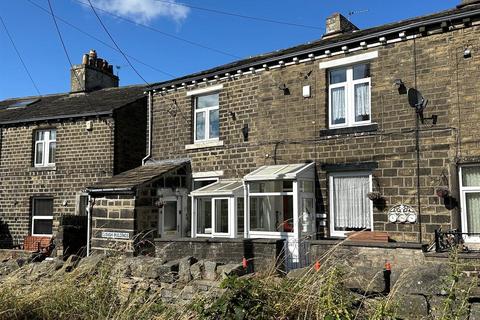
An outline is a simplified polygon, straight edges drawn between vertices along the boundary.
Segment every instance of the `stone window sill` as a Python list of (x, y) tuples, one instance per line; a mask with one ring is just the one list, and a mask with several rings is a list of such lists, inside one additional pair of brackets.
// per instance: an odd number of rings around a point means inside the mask
[(30, 167), (30, 171), (32, 172), (36, 172), (51, 171), (56, 171), (56, 166), (46, 166), (42, 167)]
[(185, 145), (185, 150), (192, 150), (204, 148), (215, 147), (223, 146), (225, 142), (217, 140), (215, 141), (210, 141)]
[(364, 125), (360, 126), (356, 126), (340, 128), (330, 129), (326, 129), (320, 130), (320, 135), (321, 137), (338, 135), (360, 133), (377, 131), (378, 129), (378, 124), (375, 123), (373, 124)]

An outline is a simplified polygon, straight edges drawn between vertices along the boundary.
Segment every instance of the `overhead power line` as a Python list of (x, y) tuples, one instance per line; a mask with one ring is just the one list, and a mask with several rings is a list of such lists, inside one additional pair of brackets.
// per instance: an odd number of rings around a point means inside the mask
[(284, 21), (276, 20), (268, 18), (259, 17), (251, 16), (230, 12), (214, 9), (196, 6), (180, 2), (175, 2), (168, 0), (156, 0), (154, 1), (166, 3), (179, 6), (183, 6), (194, 9), (219, 14), (231, 16), (246, 19), (253, 20), (270, 23), (285, 25), (296, 27), (306, 28), (313, 29), (321, 30), (322, 28), (315, 26), (307, 25), (296, 23)]
[(98, 14), (95, 9), (91, 2), (91, 0), (88, 0), (88, 4), (89, 3), (91, 8), (104, 30), (107, 34), (115, 46), (120, 52), (123, 56), (127, 62), (137, 75), (149, 86), (151, 86), (133, 65), (125, 54), (120, 48), (108, 30)]
[[(103, 12), (118, 19), (128, 22), (135, 25), (152, 31), (177, 40), (195, 46), (214, 52), (231, 57), (237, 59), (241, 59), (242, 57), (233, 54), (222, 50), (218, 49), (193, 41), (171, 34), (163, 31), (151, 26), (141, 23), (135, 21), (121, 16), (114, 13), (110, 11), (94, 6), (96, 10)], [(85, 6), (89, 6), (89, 4), (80, 0), (73, 0)]]
[[(99, 38), (98, 38), (74, 25), (65, 19), (57, 15), (54, 16), (60, 21), (65, 24), (83, 34), (101, 43), (107, 47), (116, 51), (119, 52), (117, 48), (111, 45)], [(138, 63), (150, 68), (155, 71), (173, 78), (178, 77), (175, 75), (167, 72), (140, 60), (131, 55), (127, 54), (128, 57)], [(31, 4), (50, 16), (51, 14), (49, 10), (39, 5), (31, 0), (26, 0)]]
[(12, 45), (28, 76), (39, 96), (41, 96), (41, 95), (40, 91), (26, 65), (11, 35), (2, 17), (0, 15), (0, 20)]

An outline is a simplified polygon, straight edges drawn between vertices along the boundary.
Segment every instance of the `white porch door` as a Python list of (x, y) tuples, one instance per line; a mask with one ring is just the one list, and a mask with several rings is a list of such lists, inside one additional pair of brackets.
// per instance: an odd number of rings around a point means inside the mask
[(480, 243), (480, 166), (464, 166), (460, 168), (461, 211), (462, 225), (462, 233), (469, 233), (464, 238), (466, 242), (476, 243)]
[(182, 205), (182, 197), (168, 197), (164, 199), (164, 204), (160, 210), (159, 225), (160, 223), (159, 229), (161, 234), (161, 238), (174, 238), (181, 237), (182, 223), (181, 211)]

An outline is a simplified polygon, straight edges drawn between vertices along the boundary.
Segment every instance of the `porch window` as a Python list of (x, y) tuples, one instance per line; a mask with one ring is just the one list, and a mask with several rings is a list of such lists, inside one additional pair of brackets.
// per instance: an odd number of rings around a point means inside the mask
[(330, 174), (330, 194), (331, 234), (334, 236), (345, 236), (346, 232), (359, 230), (372, 229), (372, 205), (370, 200), (368, 199), (367, 194), (371, 189), (371, 173), (349, 173), (336, 173)]
[(241, 181), (229, 180), (221, 180), (217, 182), (195, 190), (191, 192), (193, 213), (192, 211), (192, 237), (226, 237), (233, 238), (243, 236), (243, 221), (239, 221), (243, 218), (243, 184)]
[(461, 198), (462, 204), (461, 208), (462, 220), (462, 231), (470, 234), (474, 238), (469, 237), (468, 240), (473, 240), (478, 241), (480, 234), (480, 166), (464, 166), (460, 168), (461, 192)]
[(52, 235), (53, 231), (53, 198), (45, 198), (32, 198), (32, 221), (31, 234), (34, 236), (47, 236)]
[(48, 130), (36, 130), (34, 134), (34, 166), (38, 167), (55, 166), (56, 142), (56, 129), (50, 129)]

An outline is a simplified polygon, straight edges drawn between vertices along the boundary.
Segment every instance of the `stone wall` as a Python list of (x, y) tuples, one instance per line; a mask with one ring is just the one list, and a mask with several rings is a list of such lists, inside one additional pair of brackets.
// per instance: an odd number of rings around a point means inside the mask
[[(0, 161), (0, 217), (11, 235), (13, 244), (23, 243), (23, 238), (30, 233), (31, 198), (35, 196), (48, 196), (54, 198), (54, 236), (58, 231), (60, 215), (77, 215), (77, 203), (79, 194), (86, 186), (113, 174), (113, 142), (114, 132), (112, 119), (93, 119), (93, 128), (90, 132), (86, 130), (85, 119), (80, 119), (61, 122), (52, 122), (47, 124), (24, 125), (2, 128), (2, 149)], [(55, 167), (37, 168), (33, 166), (33, 139), (34, 131), (42, 128), (55, 128), (57, 132)]]
[(155, 239), (155, 256), (168, 261), (190, 256), (200, 260), (207, 260), (214, 261), (225, 264), (241, 264), (244, 256), (247, 260), (252, 271), (273, 271), (278, 265), (281, 260), (281, 251), (283, 247), (283, 240), (255, 239), (213, 239), (199, 238), (191, 239), (186, 238), (173, 240), (159, 239)]
[[(415, 128), (415, 111), (409, 106), (406, 94), (401, 94), (393, 84), (396, 79), (402, 79), (407, 87), (417, 87), (429, 101), (425, 116), (438, 115), (437, 125), (427, 124), (421, 125), (420, 140), (420, 182), (422, 242), (426, 243), (432, 239), (435, 228), (451, 229), (460, 225), (458, 208), (445, 205), (435, 192), (437, 186), (447, 185), (457, 198), (457, 163), (478, 157), (477, 110), (480, 106), (476, 97), (480, 61), (476, 57), (464, 58), (463, 51), (467, 43), (474, 50), (480, 26), (454, 29), (448, 32), (425, 35), (414, 40), (407, 40), (361, 51), (360, 53), (378, 51), (379, 57), (370, 61), (371, 71), (372, 127), (367, 129), (328, 130), (328, 88), (327, 71), (320, 68), (317, 60), (215, 81), (224, 85), (220, 93), (220, 139), (224, 145), (205, 148), (186, 149), (185, 146), (193, 143), (193, 100), (183, 89), (155, 95), (153, 101), (153, 144), (152, 157), (157, 160), (187, 157), (191, 159), (193, 172), (222, 170), (225, 178), (240, 178), (261, 165), (293, 163), (312, 161), (317, 162), (318, 181), (317, 212), (328, 214), (318, 236), (328, 236), (329, 195), (328, 174), (323, 165), (373, 162), (378, 166), (372, 173), (374, 178), (373, 189), (382, 193), (385, 203), (374, 208), (374, 231), (388, 231), (390, 237), (398, 241), (419, 242), (420, 224), (397, 224), (388, 222), (386, 213), (393, 205), (410, 204), (417, 210)], [(302, 97), (302, 86), (311, 85), (311, 98)], [(175, 118), (169, 112), (174, 98), (178, 106), (178, 113)], [(244, 141), (241, 130), (247, 124), (249, 128), (249, 141)], [(358, 54), (351, 53), (334, 57), (322, 58), (321, 62)], [(284, 84), (290, 90), (288, 95), (278, 88)], [(202, 83), (198, 88), (207, 87)]]
[(128, 195), (116, 195), (114, 196), (107, 196), (100, 198), (95, 198), (95, 203), (92, 212), (92, 227), (91, 248), (92, 252), (107, 252), (112, 250), (124, 252), (130, 255), (134, 253), (135, 220), (135, 197)]

